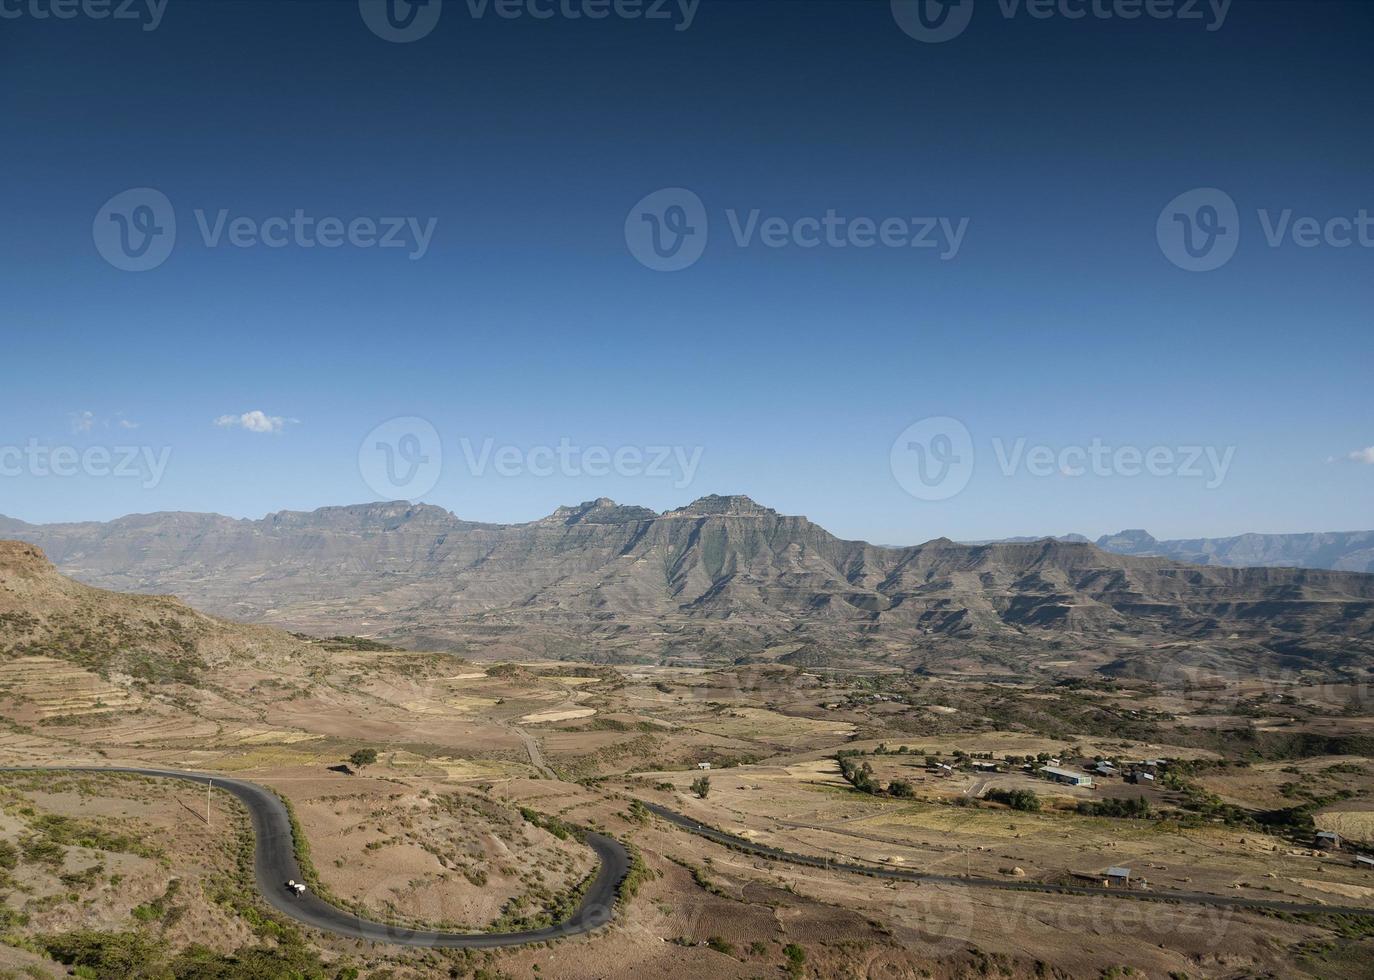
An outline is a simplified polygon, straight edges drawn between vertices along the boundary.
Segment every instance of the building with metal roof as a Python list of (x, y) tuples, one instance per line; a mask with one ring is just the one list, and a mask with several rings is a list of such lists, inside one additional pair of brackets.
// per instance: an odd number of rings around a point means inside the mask
[(1070, 770), (1055, 766), (1045, 766), (1038, 771), (1040, 775), (1058, 782), (1070, 785), (1090, 787), (1094, 785), (1093, 777), (1085, 773)]

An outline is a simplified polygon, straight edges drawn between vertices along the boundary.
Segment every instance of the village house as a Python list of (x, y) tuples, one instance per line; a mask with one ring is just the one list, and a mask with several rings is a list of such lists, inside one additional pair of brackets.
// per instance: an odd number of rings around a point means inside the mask
[(1094, 783), (1093, 777), (1085, 773), (1073, 771), (1056, 766), (1045, 766), (1039, 770), (1039, 774), (1044, 777), (1060, 783), (1075, 786), (1093, 787)]
[(1130, 868), (1122, 867), (1109, 867), (1105, 874), (1106, 880), (1110, 886), (1119, 887), (1129, 887), (1131, 872)]

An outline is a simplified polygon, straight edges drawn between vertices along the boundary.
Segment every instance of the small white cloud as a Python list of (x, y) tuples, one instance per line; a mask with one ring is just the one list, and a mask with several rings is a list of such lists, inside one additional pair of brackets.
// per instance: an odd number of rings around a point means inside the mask
[(124, 429), (131, 430), (137, 429), (140, 427), (140, 423), (127, 419), (120, 419), (119, 422), (120, 427)]
[(90, 432), (96, 423), (96, 419), (93, 412), (87, 411), (70, 413), (71, 426), (73, 433), (81, 433)]
[(222, 415), (214, 421), (215, 426), (230, 428), (242, 428), (247, 431), (257, 433), (279, 433), (288, 421), (295, 421), (275, 416), (270, 416), (259, 410), (255, 410), (238, 415)]
[(1357, 462), (1372, 465), (1374, 465), (1374, 446), (1353, 451), (1348, 454), (1348, 459)]

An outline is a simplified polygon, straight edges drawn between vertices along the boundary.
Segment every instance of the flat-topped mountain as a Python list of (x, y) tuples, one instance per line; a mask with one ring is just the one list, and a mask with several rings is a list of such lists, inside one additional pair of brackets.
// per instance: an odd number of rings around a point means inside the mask
[(1326, 663), (1374, 647), (1374, 576), (1329, 571), (1184, 565), (1172, 560), (1112, 554), (1084, 541), (1042, 540), (963, 545), (941, 538), (916, 547), (890, 548), (837, 538), (804, 517), (782, 515), (743, 496), (710, 496), (664, 514), (603, 499), (565, 508), (531, 523), (503, 525), (468, 522), (434, 506), (383, 503), (274, 514), (257, 521), (184, 513), (131, 516), (107, 523), (44, 525), (2, 522), (0, 533), (42, 545), (63, 571), (84, 582), (119, 591), (171, 593), (217, 615), (323, 634), (364, 634), (415, 646), (500, 656), (530, 653), (609, 658), (793, 657), (794, 662), (927, 664), (974, 654), (984, 662), (1069, 648), (1108, 658), (1171, 639), (1238, 645)]

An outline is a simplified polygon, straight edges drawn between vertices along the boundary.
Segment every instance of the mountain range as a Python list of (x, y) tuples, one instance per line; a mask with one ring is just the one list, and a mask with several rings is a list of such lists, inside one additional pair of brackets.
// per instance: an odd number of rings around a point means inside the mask
[[(1374, 573), (1374, 531), (1324, 532), (1285, 534), (1249, 533), (1230, 537), (1159, 540), (1144, 530), (1133, 529), (1099, 537), (1095, 543), (1098, 548), (1120, 554), (1168, 558), (1193, 564), (1241, 567), (1300, 567)], [(1089, 542), (1089, 538), (1080, 534), (1066, 534), (1053, 539), (1068, 542)], [(1031, 537), (996, 539), (1004, 543), (1028, 542), (1041, 539)], [(982, 540), (973, 544), (995, 543)]]
[(1191, 563), (1209, 565), (1319, 568), (1360, 572), (1374, 572), (1374, 531), (1330, 532), (1291, 534), (1269, 534), (1249, 533), (1231, 537), (1157, 540), (1144, 530), (1127, 530), (1115, 535), (1104, 536), (1097, 541), (1098, 547), (1123, 554), (1158, 556)]
[(1121, 554), (1081, 541), (1048, 539), (968, 545), (940, 538), (915, 547), (891, 548), (837, 538), (804, 517), (786, 516), (742, 496), (708, 496), (665, 514), (601, 499), (559, 509), (539, 521), (508, 525), (467, 522), (438, 507), (395, 502), (276, 513), (257, 521), (190, 513), (136, 515), (105, 523), (33, 525), (0, 517), (0, 536), (39, 544), (66, 575), (102, 589), (136, 593), (169, 593), (215, 615), (325, 636), (346, 633), (476, 656), (564, 656), (613, 661), (778, 659), (801, 665), (977, 670), (1070, 661), (1102, 665), (1183, 644), (1212, 658), (1283, 662), (1299, 669), (1341, 670), (1374, 652), (1374, 576), (1333, 570), (1185, 565), (1174, 559)]

